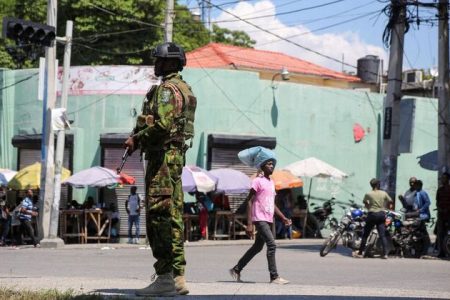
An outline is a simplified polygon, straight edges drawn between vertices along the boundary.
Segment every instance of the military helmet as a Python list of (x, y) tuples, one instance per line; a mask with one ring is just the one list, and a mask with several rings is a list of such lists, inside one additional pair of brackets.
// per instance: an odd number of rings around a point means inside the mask
[(181, 68), (186, 65), (186, 56), (183, 48), (175, 43), (169, 42), (168, 43), (164, 43), (157, 46), (152, 52), (152, 57), (161, 58), (175, 58), (179, 60), (181, 65)]

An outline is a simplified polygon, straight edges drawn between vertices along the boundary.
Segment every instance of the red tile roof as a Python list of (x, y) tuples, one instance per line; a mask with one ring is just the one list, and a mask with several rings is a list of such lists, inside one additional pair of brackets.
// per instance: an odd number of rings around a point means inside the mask
[(248, 68), (262, 70), (270, 70), (279, 71), (282, 67), (286, 67), (290, 73), (298, 73), (323, 77), (328, 77), (353, 82), (361, 80), (357, 77), (334, 71), (320, 66), (291, 56), (276, 52), (246, 48), (217, 43), (211, 43), (187, 53), (187, 67), (198, 68), (229, 68), (234, 65), (237, 68)]

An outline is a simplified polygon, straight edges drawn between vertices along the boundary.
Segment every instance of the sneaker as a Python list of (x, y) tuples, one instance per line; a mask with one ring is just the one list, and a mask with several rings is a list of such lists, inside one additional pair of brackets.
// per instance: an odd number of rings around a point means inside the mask
[(40, 243), (34, 245), (35, 248), (40, 248), (42, 246), (39, 244)]
[(172, 274), (168, 273), (169, 274), (164, 274), (157, 277), (155, 281), (145, 288), (136, 290), (135, 293), (138, 296), (144, 296), (165, 297), (169, 297), (176, 296), (177, 294)]
[(357, 258), (364, 258), (363, 254), (361, 254), (357, 252), (353, 252), (352, 255), (352, 257)]
[(229, 272), (233, 279), (237, 281), (235, 282), (242, 282), (240, 278), (240, 271), (238, 271), (235, 267), (231, 269), (230, 268)]
[(128, 244), (133, 244), (133, 239), (131, 238), (128, 239)]
[(187, 289), (186, 281), (184, 276), (176, 276), (174, 279), (175, 283), (175, 287), (178, 294), (181, 295), (187, 295), (189, 292), (188, 287)]
[(381, 259), (388, 259), (388, 255), (383, 255), (382, 254)]
[(282, 277), (278, 277), (276, 278), (271, 280), (270, 283), (271, 283), (282, 285), (287, 284), (290, 282), (287, 280), (282, 278)]

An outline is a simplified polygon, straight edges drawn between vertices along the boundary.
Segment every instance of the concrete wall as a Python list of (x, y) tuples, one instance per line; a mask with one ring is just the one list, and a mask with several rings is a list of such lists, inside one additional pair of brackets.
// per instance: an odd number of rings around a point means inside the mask
[[(378, 164), (381, 146), (380, 136), (382, 120), (383, 97), (377, 94), (275, 81), (274, 89), (270, 80), (261, 80), (258, 73), (243, 71), (208, 69), (187, 69), (182, 72), (185, 80), (190, 83), (198, 99), (198, 107), (196, 115), (196, 135), (193, 148), (188, 151), (187, 158), (189, 164), (206, 165), (206, 142), (208, 134), (216, 133), (272, 136), (277, 138), (276, 153), (278, 157), (277, 169), (298, 160), (313, 156), (329, 163), (351, 175), (341, 182), (325, 179), (314, 179), (311, 194), (315, 197), (329, 199), (332, 195), (344, 203), (350, 199), (360, 202), (365, 192), (369, 190), (368, 181), (379, 174)], [(140, 111), (143, 95), (89, 95), (85, 96), (69, 96), (68, 117), (74, 121), (71, 128), (74, 135), (74, 172), (100, 163), (99, 134), (130, 131), (134, 123), (133, 109)], [(402, 193), (407, 189), (408, 178), (414, 175), (424, 181), (424, 186), (433, 200), (437, 186), (437, 173), (420, 168), (417, 156), (437, 148), (437, 99), (417, 98), (414, 125), (412, 153), (403, 154), (399, 157), (397, 191)], [(0, 92), (2, 136), (4, 133), (3, 126), (13, 126), (13, 134), (23, 134), (40, 133), (42, 125), (42, 102), (37, 100), (37, 76)], [(5, 143), (9, 136), (2, 138), (1, 150), (8, 149), (7, 165), (1, 167), (15, 167), (15, 149)], [(16, 81), (36, 72), (36, 70), (5, 71), (2, 78), (12, 78)], [(352, 126), (358, 122), (367, 132), (362, 142), (354, 143)], [(14, 104), (13, 117), (5, 117), (5, 112)], [(306, 180), (305, 188), (309, 187), (310, 180)], [(4, 164), (6, 156), (0, 160)]]

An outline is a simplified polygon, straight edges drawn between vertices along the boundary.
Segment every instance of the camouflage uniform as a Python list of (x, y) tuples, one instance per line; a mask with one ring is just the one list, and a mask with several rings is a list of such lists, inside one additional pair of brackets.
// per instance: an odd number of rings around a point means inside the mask
[(193, 124), (196, 105), (196, 100), (189, 86), (182, 79), (178, 73), (173, 73), (164, 77), (162, 83), (158, 86), (153, 86), (148, 94), (143, 106), (143, 112), (138, 118), (135, 135), (141, 149), (145, 154), (145, 159), (148, 160), (145, 177), (146, 191), (147, 234), (153, 254), (157, 261), (154, 265), (156, 273), (160, 275), (172, 272), (174, 276), (184, 276), (186, 262), (184, 257), (183, 236), (183, 223), (182, 219), (183, 207), (183, 196), (181, 178), (182, 171), (185, 161), (185, 151), (189, 148), (185, 143), (187, 139), (193, 139)]

